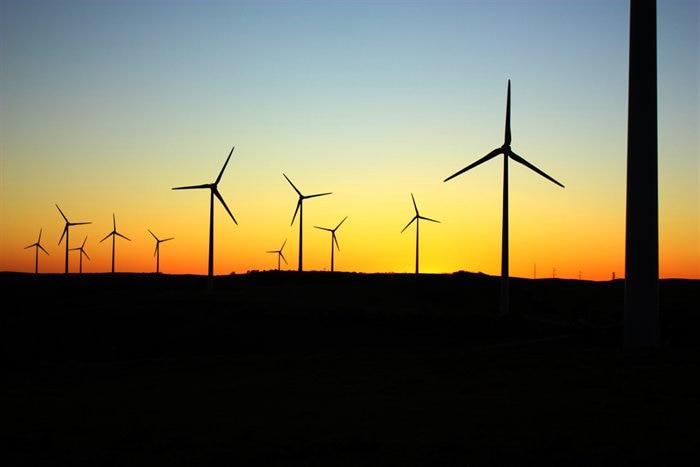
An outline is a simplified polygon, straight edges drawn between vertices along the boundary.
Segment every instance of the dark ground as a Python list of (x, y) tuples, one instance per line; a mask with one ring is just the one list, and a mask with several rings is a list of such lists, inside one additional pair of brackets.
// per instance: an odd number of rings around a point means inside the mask
[(700, 280), (660, 280), (661, 345), (652, 351), (632, 351), (622, 346), (623, 280), (600, 282), (548, 279), (511, 279), (511, 317), (497, 318), (499, 278), (463, 272), (449, 275), (306, 273), (272, 271), (215, 278), (214, 290), (208, 294), (206, 277), (145, 274), (34, 274), (0, 273), (2, 361), (0, 464), (10, 466), (81, 465), (100, 466), (183, 466), (206, 465), (315, 466), (449, 466), (546, 465), (579, 466), (700, 465), (700, 348), (698, 344)]

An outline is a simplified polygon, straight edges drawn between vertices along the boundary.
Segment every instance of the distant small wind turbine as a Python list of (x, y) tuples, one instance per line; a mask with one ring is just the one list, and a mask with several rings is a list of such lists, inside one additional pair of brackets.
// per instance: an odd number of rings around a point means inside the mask
[(450, 176), (445, 179), (445, 182), (499, 155), (504, 154), (503, 183), (503, 210), (502, 233), (502, 253), (501, 276), (501, 291), (500, 314), (507, 314), (509, 311), (509, 290), (508, 281), (509, 275), (508, 266), (509, 262), (508, 258), (509, 254), (508, 247), (508, 160), (511, 159), (525, 166), (563, 188), (562, 184), (539, 169), (512, 151), (510, 146), (511, 140), (510, 117), (510, 79), (508, 79), (507, 100), (504, 144), (500, 147), (493, 150), (485, 156)]
[(44, 248), (40, 243), (41, 239), (42, 229), (40, 229), (37, 242), (27, 246), (24, 248), (26, 249), (34, 247), (35, 249), (35, 273), (38, 273), (38, 259), (39, 255), (38, 254), (39, 250), (41, 250), (48, 255), (49, 255), (48, 251), (44, 249)]
[(213, 288), (214, 260), (214, 196), (218, 199), (225, 209), (235, 224), (237, 225), (237, 221), (228, 207), (218, 190), (218, 185), (235, 147), (234, 145), (231, 150), (221, 170), (216, 179), (213, 183), (204, 184), (189, 186), (174, 187), (173, 190), (194, 189), (210, 189), (209, 241), (208, 262), (208, 287), (210, 292)]
[(415, 273), (418, 274), (419, 272), (419, 221), (422, 220), (439, 223), (439, 221), (429, 218), (420, 215), (413, 194), (411, 193), (412, 200), (414, 205), (415, 215), (409, 222), (402, 230), (401, 233), (403, 233), (415, 220), (416, 224), (416, 243), (415, 266)]
[(148, 231), (153, 237), (156, 241), (155, 252), (154, 250), (154, 255), (156, 258), (156, 273), (159, 273), (159, 247), (160, 243), (174, 239), (174, 237), (167, 238), (163, 239), (159, 239), (149, 228)]
[(57, 204), (56, 206), (65, 221), (65, 226), (62, 234), (58, 243), (59, 245), (65, 236), (66, 241), (65, 258), (65, 274), (68, 274), (69, 270), (68, 266), (69, 250), (69, 228), (76, 225), (84, 225), (92, 223), (90, 222), (82, 222), (72, 223), (68, 221), (68, 220)]
[(287, 239), (286, 238), (279, 250), (271, 250), (266, 252), (269, 253), (276, 253), (278, 256), (278, 266), (277, 270), (280, 270), (281, 265), (280, 261), (280, 257), (283, 261), (284, 260), (285, 264), (289, 264), (288, 263), (282, 252), (283, 249), (286, 243)]
[(75, 247), (70, 249), (71, 251), (75, 250), (79, 250), (80, 251), (79, 256), (79, 272), (82, 273), (82, 256), (84, 255), (89, 260), (90, 260), (89, 256), (87, 254), (84, 249), (85, 244), (87, 239), (87, 235), (80, 247)]
[(347, 215), (334, 229), (316, 226), (313, 227), (330, 232), (331, 232), (331, 272), (335, 271), (334, 270), (334, 245), (339, 251), (339, 247), (335, 232), (343, 223), (347, 219)]
[(300, 273), (303, 269), (302, 263), (303, 245), (302, 241), (303, 235), (303, 202), (305, 199), (328, 195), (333, 193), (329, 192), (309, 195), (303, 195), (285, 174), (283, 174), (289, 183), (297, 193), (299, 196), (298, 202), (292, 219), (291, 225), (293, 225), (295, 219), (298, 211), (300, 220), (299, 223), (299, 247), (298, 270)]
[(103, 238), (100, 242), (105, 241), (108, 237), (112, 236), (112, 253), (111, 272), (114, 273), (115, 271), (115, 245), (116, 235), (129, 241), (131, 240), (116, 230), (116, 223), (115, 216), (113, 213), (113, 230)]

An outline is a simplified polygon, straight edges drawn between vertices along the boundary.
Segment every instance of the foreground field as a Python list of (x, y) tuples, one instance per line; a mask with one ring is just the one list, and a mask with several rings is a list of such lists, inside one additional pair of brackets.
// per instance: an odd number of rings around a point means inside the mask
[(622, 281), (512, 280), (512, 317), (496, 318), (499, 278), (475, 274), (421, 275), (265, 272), (217, 278), (211, 293), (204, 277), (140, 274), (54, 275), (0, 274), (3, 297), (3, 412), (1, 430), (3, 465), (319, 465), (697, 465), (700, 400), (697, 302), (700, 297), (699, 281), (669, 280), (660, 283), (663, 344), (653, 352), (626, 352), (621, 346)]

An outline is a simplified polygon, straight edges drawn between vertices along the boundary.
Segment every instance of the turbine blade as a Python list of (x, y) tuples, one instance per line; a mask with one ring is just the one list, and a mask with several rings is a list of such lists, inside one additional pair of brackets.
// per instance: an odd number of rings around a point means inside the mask
[(213, 190), (214, 195), (217, 197), (232, 219), (237, 226), (237, 222), (235, 218), (225, 202), (223, 198), (215, 188)]
[(37, 244), (38, 243), (40, 243), (42, 233), (42, 229), (41, 228), (38, 236)]
[(67, 233), (69, 225), (66, 221), (66, 224), (63, 231), (58, 243), (58, 244), (62, 244), (61, 243), (64, 237)]
[(418, 216), (414, 216), (411, 220), (401, 231), (402, 234), (416, 219), (418, 219)]
[(83, 250), (81, 248), (80, 252), (81, 250), (81, 254), (85, 255), (85, 258), (86, 256), (89, 261), (90, 259), (90, 258), (87, 253)]
[(202, 184), (200, 185), (185, 186), (175, 187), (171, 189), (173, 190), (194, 189), (210, 188), (213, 185), (209, 184)]
[(302, 193), (300, 192), (287, 176), (283, 173), (283, 175), (287, 180), (293, 188), (298, 194), (301, 197), (303, 197)]
[(116, 221), (114, 213), (113, 215), (113, 228), (116, 233)]
[(68, 222), (68, 220), (58, 205), (56, 203), (56, 206), (62, 216), (66, 222), (67, 224)]
[(121, 237), (129, 241), (132, 241), (129, 238), (121, 234), (122, 233), (115, 232), (116, 235)]
[(82, 249), (85, 245), (87, 240), (87, 235), (82, 243), (81, 247)]
[(301, 195), (296, 206), (296, 208), (290, 225), (293, 225), (295, 219), (298, 211), (299, 211), (302, 203), (302, 199)]
[(91, 222), (77, 222), (75, 223), (70, 223), (71, 226), (80, 225), (84, 225), (91, 224)]
[(306, 196), (303, 197), (305, 198), (310, 198), (322, 196), (328, 195), (332, 194), (332, 192), (328, 192), (326, 193), (314, 194)]
[(147, 229), (149, 233), (153, 236), (154, 239), (158, 242), (159, 240), (153, 232), (149, 229)]
[(114, 234), (114, 232), (110, 232), (112, 233), (107, 234), (105, 237), (100, 240), (100, 242), (102, 242)]
[(514, 160), (529, 168), (544, 177), (563, 188), (565, 186), (553, 178), (524, 159), (513, 152), (509, 151), (507, 155), (511, 157)]
[(333, 230), (328, 228), (316, 226), (314, 226), (315, 228), (331, 232), (333, 232)]
[(286, 244), (287, 240), (286, 238), (282, 245), (280, 249), (280, 253)]
[(162, 242), (168, 241), (174, 239), (174, 237), (169, 237), (171, 238), (167, 238), (165, 239), (159, 241)]
[(440, 223), (440, 221), (433, 219), (421, 216), (419, 216), (420, 219), (433, 222)]
[(492, 151), (477, 161), (471, 164), (450, 176), (443, 181), (445, 182), (473, 168), (493, 158), (498, 155), (503, 153), (503, 148), (497, 148)]
[(337, 238), (333, 232), (332, 239), (333, 243), (334, 242), (337, 249), (340, 250), (339, 245), (337, 239)]
[(279, 253), (280, 257), (284, 260), (285, 264), (289, 264), (288, 263), (286, 259), (282, 253), (281, 254), (281, 250)]
[(344, 216), (346, 217), (342, 220), (340, 222), (336, 227), (334, 230), (337, 230), (343, 223), (347, 218), (349, 216)]
[(231, 150), (219, 174), (214, 183), (215, 185), (218, 184), (230, 159), (232, 154), (235, 147), (234, 145)]
[(411, 193), (411, 197), (413, 202), (414, 208), (416, 215), (418, 215), (418, 211), (417, 206), (413, 193)]
[(510, 116), (510, 79), (508, 79), (507, 98), (506, 118), (505, 133), (505, 140), (504, 145), (509, 146), (511, 142)]
[(159, 242), (158, 244), (157, 242), (155, 247), (153, 256), (155, 257), (158, 252), (159, 248)]
[(38, 248), (39, 248), (43, 251), (48, 255), (49, 255), (48, 251), (45, 250), (44, 247), (40, 246), (42, 245), (37, 244)]

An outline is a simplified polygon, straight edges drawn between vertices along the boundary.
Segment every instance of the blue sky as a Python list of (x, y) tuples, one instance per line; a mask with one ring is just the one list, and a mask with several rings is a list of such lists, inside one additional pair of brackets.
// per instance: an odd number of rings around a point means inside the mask
[[(411, 192), (427, 216), (444, 220), (431, 241), (425, 232), (424, 265), (434, 271), (465, 269), (499, 273), (501, 165), (495, 161), (446, 184), (441, 180), (502, 144), (506, 83), (511, 78), (513, 150), (567, 186), (563, 191), (518, 165), (511, 174), (512, 270), (526, 276), (535, 261), (573, 277), (582, 268), (603, 279), (623, 263), (629, 1), (294, 1), (278, 2), (198, 1), (0, 1), (0, 138), (2, 142), (2, 269), (14, 269), (28, 258), (23, 249), (43, 227), (54, 243), (62, 229), (54, 204), (98, 224), (90, 239), (102, 238), (110, 229), (112, 213), (141, 238), (151, 220), (184, 245), (206, 245), (206, 229), (187, 231), (206, 222), (206, 197), (172, 192), (170, 187), (212, 181), (233, 144), (237, 149), (221, 188), (241, 224), (238, 228), (219, 221), (222, 271), (263, 268), (275, 258), (244, 256), (242, 252), (274, 250), (289, 237), (289, 259), (294, 259), (295, 228), (289, 225), (296, 200), (282, 173), (308, 192), (334, 191), (334, 196), (308, 209), (308, 222), (333, 225), (348, 214), (337, 266), (354, 270), (383, 271), (411, 270), (410, 235), (397, 235), (411, 216)], [(670, 275), (699, 276), (700, 250), (698, 28), (700, 21), (697, 1), (658, 1), (659, 177), (661, 264)], [(310, 267), (322, 268), (327, 259), (325, 238), (307, 234)], [(148, 262), (152, 247), (147, 233), (131, 247)], [(105, 245), (94, 244), (94, 269), (108, 253)], [(60, 250), (45, 261), (60, 263)]]

